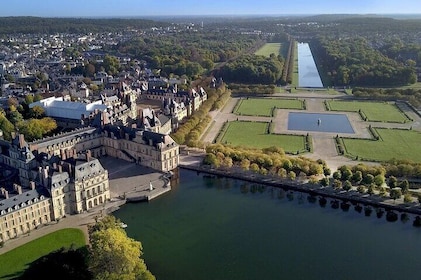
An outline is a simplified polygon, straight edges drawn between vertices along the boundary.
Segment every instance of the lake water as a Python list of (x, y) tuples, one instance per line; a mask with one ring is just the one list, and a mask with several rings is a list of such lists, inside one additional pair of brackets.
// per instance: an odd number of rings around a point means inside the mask
[(288, 197), (278, 198), (279, 190), (231, 179), (205, 177), (192, 171), (180, 170), (180, 183), (169, 193), (149, 203), (128, 204), (113, 214), (129, 226), (126, 229), (129, 236), (143, 242), (144, 257), (148, 267), (159, 280), (264, 279), (303, 279), (307, 280), (344, 279), (419, 279), (419, 261), (421, 257), (421, 229), (412, 227), (412, 219), (406, 222), (398, 221), (394, 223), (386, 222), (384, 217), (378, 219), (374, 213), (369, 218), (355, 211), (352, 206), (347, 212), (332, 209), (328, 203), (324, 209), (317, 203), (309, 203), (306, 195), (294, 194), (292, 202)]
[(313, 113), (309, 113), (290, 112), (288, 115), (288, 130), (311, 131), (323, 132), (338, 133), (354, 133), (352, 126), (348, 118), (345, 114), (331, 114)]
[(299, 87), (310, 87), (319, 88), (323, 87), (323, 85), (318, 71), (312, 54), (308, 43), (298, 43), (298, 65)]

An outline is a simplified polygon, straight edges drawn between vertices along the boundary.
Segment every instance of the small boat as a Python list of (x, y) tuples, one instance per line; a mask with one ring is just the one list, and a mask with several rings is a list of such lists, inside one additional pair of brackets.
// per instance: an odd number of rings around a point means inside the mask
[(127, 228), (127, 224), (126, 224), (122, 222), (120, 224), (121, 229), (122, 228)]

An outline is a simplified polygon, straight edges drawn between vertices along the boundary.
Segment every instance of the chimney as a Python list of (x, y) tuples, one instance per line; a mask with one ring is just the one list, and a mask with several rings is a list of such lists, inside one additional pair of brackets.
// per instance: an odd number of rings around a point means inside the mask
[(88, 150), (86, 152), (86, 161), (88, 161), (89, 162), (92, 158), (91, 152), (92, 151)]
[(57, 170), (57, 163), (54, 162), (53, 165), (53, 169), (56, 170)]
[(4, 196), (5, 199), (8, 199), (9, 198), (8, 191), (4, 188), (3, 187), (1, 188), (0, 189), (2, 196)]
[(58, 165), (58, 172), (61, 173), (63, 172), (62, 165)]
[(35, 190), (35, 182), (34, 181), (30, 181), (30, 186), (31, 190)]
[(22, 187), (21, 186), (17, 184), (13, 184), (14, 189), (17, 193), (18, 194), (22, 194)]
[(23, 134), (19, 134), (19, 148), (23, 148), (25, 145), (25, 141), (24, 136)]
[(61, 152), (61, 160), (66, 160), (67, 156), (66, 158), (66, 151), (62, 149)]

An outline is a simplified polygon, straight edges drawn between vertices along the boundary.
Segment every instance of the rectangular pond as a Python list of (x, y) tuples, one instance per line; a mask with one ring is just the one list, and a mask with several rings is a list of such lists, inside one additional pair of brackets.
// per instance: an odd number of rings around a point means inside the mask
[(299, 87), (308, 87), (319, 88), (323, 87), (323, 85), (318, 71), (312, 54), (308, 43), (298, 43), (298, 70), (299, 82), (298, 80)]
[(288, 115), (288, 130), (311, 131), (321, 132), (340, 133), (354, 133), (352, 126), (345, 114), (331, 114), (309, 113), (304, 113), (290, 112)]

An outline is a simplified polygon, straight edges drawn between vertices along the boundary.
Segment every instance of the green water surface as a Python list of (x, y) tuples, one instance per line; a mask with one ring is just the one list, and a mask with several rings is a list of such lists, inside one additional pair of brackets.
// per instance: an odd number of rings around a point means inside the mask
[(174, 187), (170, 193), (148, 203), (127, 204), (114, 215), (128, 225), (127, 230), (128, 235), (142, 242), (145, 260), (149, 268), (158, 280), (199, 279), (307, 279), (419, 279), (419, 264), (421, 257), (421, 229), (412, 227), (412, 219), (405, 223), (398, 221), (394, 223), (386, 222), (384, 218), (377, 218), (374, 211), (369, 218), (355, 211), (352, 205), (348, 212), (332, 209), (329, 204), (324, 209), (317, 203), (308, 203), (306, 194), (302, 195), (295, 193), (292, 201), (285, 196), (278, 198), (279, 190), (270, 187), (260, 188), (255, 184), (224, 178), (209, 178), (190, 171), (180, 170), (180, 184)]

